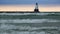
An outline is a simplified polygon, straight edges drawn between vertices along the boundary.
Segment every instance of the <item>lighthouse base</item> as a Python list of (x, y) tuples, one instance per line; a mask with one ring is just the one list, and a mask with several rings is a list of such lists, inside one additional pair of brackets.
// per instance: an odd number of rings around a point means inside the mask
[(34, 12), (39, 12), (39, 10), (38, 9), (34, 9)]

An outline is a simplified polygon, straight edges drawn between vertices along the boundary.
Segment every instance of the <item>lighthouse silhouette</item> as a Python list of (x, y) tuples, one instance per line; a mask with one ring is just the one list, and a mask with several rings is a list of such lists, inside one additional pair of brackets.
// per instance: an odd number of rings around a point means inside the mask
[(39, 12), (38, 5), (37, 1), (35, 7), (34, 12)]

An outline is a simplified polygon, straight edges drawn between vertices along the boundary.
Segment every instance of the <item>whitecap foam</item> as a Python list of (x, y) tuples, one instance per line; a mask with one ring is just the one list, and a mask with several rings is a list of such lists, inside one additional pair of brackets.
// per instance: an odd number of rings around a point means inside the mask
[(3, 20), (4, 19), (0, 20), (0, 23), (41, 23), (47, 21), (47, 19), (13, 19)]
[(0, 13), (0, 15), (45, 15), (52, 14), (56, 14), (54, 13)]
[(39, 23), (50, 22), (60, 22), (60, 20), (48, 19), (7, 19), (9, 20), (5, 19), (1, 19), (0, 22), (1, 23)]

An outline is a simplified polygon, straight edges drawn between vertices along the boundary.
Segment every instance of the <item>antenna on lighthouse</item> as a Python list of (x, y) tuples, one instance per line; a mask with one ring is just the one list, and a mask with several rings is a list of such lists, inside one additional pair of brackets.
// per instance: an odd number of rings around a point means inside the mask
[(34, 12), (39, 12), (38, 4), (37, 0), (35, 0), (36, 2)]

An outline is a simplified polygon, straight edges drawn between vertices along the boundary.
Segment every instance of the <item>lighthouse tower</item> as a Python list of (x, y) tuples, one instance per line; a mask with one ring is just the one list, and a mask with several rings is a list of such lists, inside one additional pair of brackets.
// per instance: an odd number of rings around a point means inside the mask
[(38, 3), (36, 3), (35, 7), (34, 12), (39, 12), (38, 5)]

